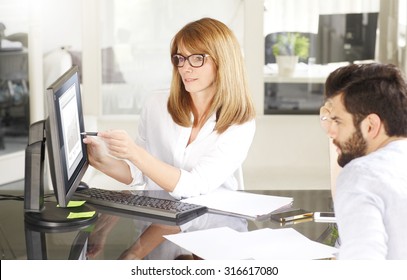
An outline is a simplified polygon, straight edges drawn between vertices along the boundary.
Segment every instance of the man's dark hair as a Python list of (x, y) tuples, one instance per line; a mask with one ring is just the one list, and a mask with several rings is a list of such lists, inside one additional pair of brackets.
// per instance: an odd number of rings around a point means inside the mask
[(343, 103), (346, 110), (353, 115), (353, 120), (356, 127), (359, 126), (360, 122), (367, 116), (372, 113), (377, 114), (380, 118), (384, 125), (386, 132), (389, 136), (407, 136), (407, 86), (405, 77), (402, 73), (396, 66), (389, 64), (372, 63), (359, 65), (353, 64), (343, 67), (338, 68), (329, 75), (325, 84), (325, 99), (330, 99), (337, 95), (342, 93)]

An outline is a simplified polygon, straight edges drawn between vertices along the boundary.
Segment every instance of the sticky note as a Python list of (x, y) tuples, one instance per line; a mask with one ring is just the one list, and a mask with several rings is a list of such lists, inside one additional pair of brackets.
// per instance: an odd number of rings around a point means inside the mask
[(85, 218), (89, 218), (94, 216), (96, 212), (97, 211), (90, 211), (86, 212), (70, 212), (70, 213), (67, 218), (70, 219)]
[[(83, 205), (83, 203), (84, 205), (86, 201), (69, 201), (67, 206), (68, 208), (73, 207), (78, 207)], [(59, 203), (57, 206), (58, 207), (60, 207)]]
[(66, 206), (69, 207), (78, 207), (83, 205), (83, 203), (84, 205), (86, 201), (69, 201), (68, 205)]

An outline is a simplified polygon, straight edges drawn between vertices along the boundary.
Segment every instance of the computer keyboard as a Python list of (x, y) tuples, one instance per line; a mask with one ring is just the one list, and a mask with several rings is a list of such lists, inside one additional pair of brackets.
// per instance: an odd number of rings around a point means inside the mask
[(164, 198), (159, 198), (142, 194), (142, 192), (135, 194), (128, 191), (117, 191), (94, 188), (90, 188), (86, 189), (80, 190), (74, 194), (74, 198), (85, 200), (89, 203), (96, 206), (101, 206), (110, 210), (115, 210), (138, 216), (142, 216), (150, 218), (160, 221), (169, 221), (179, 225), (200, 216), (208, 211), (207, 207), (183, 202)]

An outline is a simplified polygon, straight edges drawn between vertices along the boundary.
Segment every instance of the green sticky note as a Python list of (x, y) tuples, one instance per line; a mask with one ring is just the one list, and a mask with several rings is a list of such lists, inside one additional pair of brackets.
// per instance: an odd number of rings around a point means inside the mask
[(83, 205), (83, 203), (84, 205), (86, 201), (69, 201), (68, 205), (66, 206), (69, 207), (78, 207)]
[[(67, 208), (74, 207), (78, 207), (83, 205), (83, 203), (84, 205), (86, 201), (69, 201), (67, 207)], [(59, 203), (57, 206), (58, 207), (60, 207)]]
[(94, 216), (96, 212), (97, 211), (90, 211), (86, 212), (70, 212), (70, 213), (67, 218), (70, 219), (85, 218), (89, 218)]

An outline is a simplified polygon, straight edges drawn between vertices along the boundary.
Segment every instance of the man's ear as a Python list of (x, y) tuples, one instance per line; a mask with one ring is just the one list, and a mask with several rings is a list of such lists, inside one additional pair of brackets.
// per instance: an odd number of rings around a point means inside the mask
[(367, 137), (371, 139), (373, 139), (377, 137), (380, 133), (383, 128), (384, 130), (383, 124), (381, 121), (380, 117), (376, 114), (370, 114), (362, 121), (361, 125), (362, 133)]

